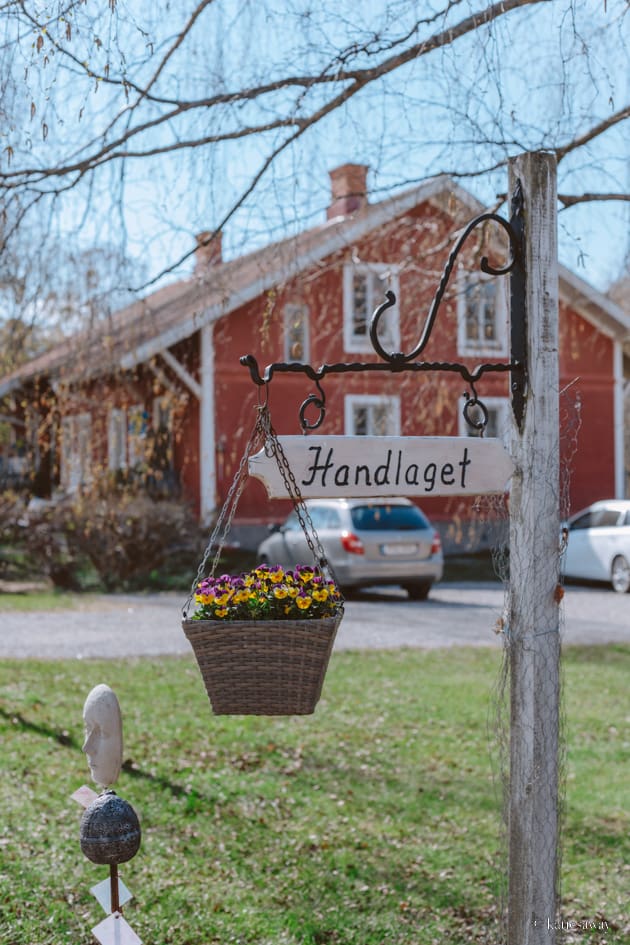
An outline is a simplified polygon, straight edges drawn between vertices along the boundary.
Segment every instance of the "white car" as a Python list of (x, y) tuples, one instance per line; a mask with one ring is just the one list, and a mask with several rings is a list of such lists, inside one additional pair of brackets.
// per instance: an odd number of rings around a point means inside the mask
[(608, 582), (616, 592), (624, 593), (630, 591), (630, 500), (603, 500), (595, 503), (572, 517), (568, 523), (568, 541), (564, 556), (563, 573), (568, 578)]

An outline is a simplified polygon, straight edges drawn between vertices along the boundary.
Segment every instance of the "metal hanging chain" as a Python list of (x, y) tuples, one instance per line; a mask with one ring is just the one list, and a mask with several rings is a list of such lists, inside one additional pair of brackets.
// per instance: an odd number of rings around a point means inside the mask
[(249, 457), (264, 445), (266, 437), (266, 428), (263, 421), (263, 413), (267, 407), (257, 406), (258, 414), (255, 424), (248, 440), (241, 460), (211, 534), (196, 575), (193, 581), (189, 595), (183, 607), (183, 616), (186, 618), (189, 607), (193, 599), (197, 586), (205, 575), (207, 563), (214, 549), (214, 555), (210, 570), (210, 575), (214, 575), (225, 544), (226, 538), (229, 533), (240, 497), (249, 477), (248, 464)]
[(339, 584), (331, 564), (327, 558), (318, 534), (280, 441), (271, 423), (271, 418), (267, 410), (265, 420), (267, 431), (267, 441), (265, 447), (267, 455), (272, 455), (275, 459), (288, 494), (291, 499), (302, 530), (316, 566), (321, 576), (333, 580), (338, 588)]
[(262, 448), (275, 458), (288, 494), (291, 500), (316, 566), (322, 576), (326, 576), (338, 585), (333, 569), (325, 554), (323, 547), (278, 437), (272, 425), (267, 403), (257, 406), (258, 415), (253, 429), (247, 442), (242, 458), (212, 532), (182, 612), (185, 619), (199, 583), (205, 575), (206, 567), (214, 548), (214, 553), (209, 574), (214, 575), (235, 515), (239, 500), (249, 477), (248, 463), (250, 456)]

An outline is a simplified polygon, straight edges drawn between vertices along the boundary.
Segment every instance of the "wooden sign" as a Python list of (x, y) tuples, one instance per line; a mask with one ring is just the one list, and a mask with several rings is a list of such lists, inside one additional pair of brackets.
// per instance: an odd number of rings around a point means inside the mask
[[(303, 498), (352, 497), (477, 495), (504, 492), (513, 471), (513, 464), (501, 440), (464, 437), (311, 436), (280, 436), (279, 440)], [(273, 498), (286, 497), (287, 492), (275, 459), (262, 450), (249, 459), (249, 473), (263, 482), (269, 496)]]

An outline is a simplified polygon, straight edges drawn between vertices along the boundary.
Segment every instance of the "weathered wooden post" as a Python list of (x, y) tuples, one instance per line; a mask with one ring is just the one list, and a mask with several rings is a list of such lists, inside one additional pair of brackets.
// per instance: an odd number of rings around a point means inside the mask
[(513, 423), (512, 456), (516, 469), (512, 479), (510, 506), (510, 565), (508, 647), (509, 656), (511, 713), (508, 818), (509, 850), (508, 908), (508, 945), (554, 945), (556, 938), (558, 814), (559, 658), (559, 421), (557, 217), (555, 156), (544, 152), (519, 155), (510, 163), (510, 194), (520, 187), (523, 203), (524, 237), (523, 270), (525, 297), (525, 344), (528, 369), (522, 421)]

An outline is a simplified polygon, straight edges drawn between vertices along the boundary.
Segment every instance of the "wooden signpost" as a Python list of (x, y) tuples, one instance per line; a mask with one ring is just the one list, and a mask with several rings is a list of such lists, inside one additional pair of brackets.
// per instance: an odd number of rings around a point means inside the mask
[[(275, 373), (303, 373), (317, 384), (318, 394), (308, 396), (299, 415), (304, 429), (317, 429), (325, 416), (324, 378), (328, 375), (374, 371), (415, 372), (444, 370), (458, 372), (472, 391), (469, 403), (478, 403), (475, 387), (485, 372), (509, 371), (513, 422), (509, 455), (498, 440), (464, 437), (279, 437), (289, 467), (303, 498), (474, 495), (505, 492), (510, 478), (510, 580), (504, 634), (510, 669), (510, 758), (508, 812), (509, 871), (507, 945), (556, 945), (559, 787), (558, 777), (560, 666), (559, 604), (561, 599), (559, 534), (558, 287), (556, 156), (541, 151), (510, 158), (510, 224), (494, 213), (482, 213), (464, 229), (449, 257), (419, 340), (412, 352), (386, 352), (378, 341), (378, 319), (396, 301), (392, 292), (371, 318), (370, 341), (381, 362), (323, 364), (319, 369), (297, 363), (274, 363), (261, 375), (251, 354), (240, 359), (259, 387), (267, 386)], [(479, 266), (487, 275), (510, 275), (510, 362), (480, 364), (472, 373), (464, 364), (415, 361), (428, 342), (448, 281), (466, 237), (479, 225), (493, 220), (508, 233), (511, 259), (503, 268), (493, 268), (485, 257)], [(284, 497), (287, 489), (273, 457), (263, 450), (249, 459), (249, 474), (262, 480), (270, 497)], [(305, 423), (306, 407), (320, 409), (316, 422)]]
[[(501, 440), (467, 437), (311, 436), (280, 436), (279, 440), (302, 496), (308, 498), (478, 495), (505, 491), (513, 470), (513, 463)], [(262, 450), (249, 459), (249, 473), (262, 481), (270, 497), (286, 497), (286, 487), (274, 458)]]

